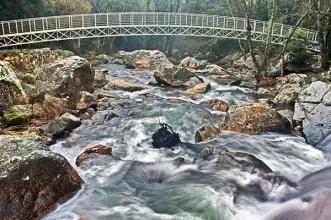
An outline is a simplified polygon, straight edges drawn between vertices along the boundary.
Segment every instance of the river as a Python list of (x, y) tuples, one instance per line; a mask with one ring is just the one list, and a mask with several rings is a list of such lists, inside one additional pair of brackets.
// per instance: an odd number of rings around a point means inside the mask
[[(221, 99), (233, 105), (250, 102), (255, 98), (254, 91), (238, 87), (222, 85), (210, 78), (204, 76), (204, 80), (211, 83), (212, 90), (206, 94), (190, 97), (175, 89), (167, 89), (149, 85), (147, 89), (139, 92), (107, 91), (111, 97), (108, 105), (100, 110), (91, 120), (87, 120), (67, 138), (60, 141), (51, 147), (52, 151), (59, 153), (67, 158), (70, 163), (74, 166), (86, 183), (80, 192), (71, 199), (43, 218), (44, 220), (72, 219), (91, 220), (121, 219), (148, 220), (202, 219), (211, 220), (254, 220), (263, 219), (281, 206), (284, 196), (291, 193), (294, 189), (285, 184), (273, 184), (262, 179), (257, 174), (234, 169), (217, 169), (213, 160), (202, 164), (192, 164), (193, 159), (205, 146), (226, 146), (228, 150), (246, 152), (254, 155), (265, 163), (278, 175), (284, 176), (295, 183), (303, 177), (325, 166), (327, 162), (322, 152), (305, 143), (302, 137), (291, 135), (272, 134), (252, 135), (224, 132), (216, 139), (197, 145), (193, 144), (196, 131), (205, 124), (218, 125), (221, 119), (225, 117), (224, 113), (212, 111), (197, 104), (201, 101), (216, 98)], [(163, 123), (168, 123), (177, 132), (184, 143), (171, 149), (154, 149), (151, 144), (151, 135), (159, 128), (159, 120)], [(103, 66), (109, 70), (108, 80), (118, 79), (144, 85), (153, 80), (153, 72), (149, 70), (130, 70), (118, 65), (111, 64)], [(112, 147), (114, 157), (101, 156), (90, 165), (80, 168), (75, 166), (75, 158), (87, 148), (97, 144), (103, 144)], [(260, 186), (259, 195), (255, 192), (238, 194), (232, 185), (234, 181), (244, 187), (256, 182)], [(101, 124), (99, 119), (111, 110), (120, 116)], [(179, 157), (185, 158), (185, 163), (180, 166), (174, 165), (173, 160)]]

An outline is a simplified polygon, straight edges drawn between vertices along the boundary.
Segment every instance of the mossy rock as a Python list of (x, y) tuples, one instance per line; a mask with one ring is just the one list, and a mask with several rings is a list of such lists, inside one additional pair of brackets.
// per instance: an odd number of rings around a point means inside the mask
[(19, 111), (15, 109), (12, 108), (5, 111), (4, 112), (4, 117), (3, 117), (5, 125), (7, 126), (18, 125), (23, 125), (28, 123), (29, 117), (29, 113), (24, 111)]

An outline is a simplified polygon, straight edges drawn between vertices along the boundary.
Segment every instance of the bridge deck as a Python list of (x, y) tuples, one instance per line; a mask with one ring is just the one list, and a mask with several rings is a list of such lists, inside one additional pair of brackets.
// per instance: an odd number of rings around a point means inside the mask
[[(245, 33), (246, 29), (246, 20), (243, 18), (199, 14), (177, 13), (157, 13), (135, 12), (127, 13), (107, 13), (57, 16), (25, 19), (0, 22), (0, 47), (5, 47), (25, 44), (72, 39), (100, 37), (115, 36), (163, 35), (179, 35), (192, 36), (215, 37), (238, 39), (246, 39)], [(272, 43), (282, 45), (286, 39), (293, 27), (287, 25), (275, 23), (273, 27), (272, 32)], [(252, 32), (252, 37), (254, 41), (265, 42), (268, 29), (268, 25), (266, 21), (251, 20)], [(319, 47), (316, 31), (305, 29), (300, 29), (308, 39), (307, 49), (319, 51)]]

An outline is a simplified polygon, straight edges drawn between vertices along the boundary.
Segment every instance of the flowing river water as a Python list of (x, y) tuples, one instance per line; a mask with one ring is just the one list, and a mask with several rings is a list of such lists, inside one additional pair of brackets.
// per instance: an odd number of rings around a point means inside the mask
[[(268, 218), (284, 206), (283, 200), (287, 195), (295, 193), (293, 188), (285, 184), (271, 183), (262, 179), (254, 173), (245, 172), (238, 169), (220, 170), (215, 166), (215, 161), (209, 161), (203, 164), (192, 164), (193, 158), (206, 146), (226, 146), (229, 151), (247, 152), (254, 155), (268, 165), (277, 175), (281, 175), (296, 183), (305, 176), (326, 166), (327, 162), (322, 152), (305, 143), (303, 137), (271, 133), (259, 135), (252, 135), (224, 132), (215, 139), (198, 145), (194, 143), (195, 132), (205, 124), (217, 125), (225, 115), (198, 105), (200, 101), (216, 98), (222, 99), (232, 105), (250, 102), (254, 99), (254, 91), (232, 86), (221, 85), (210, 78), (203, 79), (211, 84), (212, 89), (209, 93), (192, 97), (184, 95), (182, 91), (147, 85), (153, 78), (153, 72), (149, 70), (130, 70), (118, 65), (109, 64), (104, 66), (109, 70), (107, 77), (109, 81), (118, 79), (147, 86), (147, 89), (139, 92), (107, 91), (111, 96), (108, 106), (102, 108), (91, 120), (87, 120), (67, 138), (52, 146), (52, 150), (65, 156), (76, 169), (86, 183), (76, 196), (43, 218), (44, 220), (73, 219), (89, 220), (118, 219), (167, 220), (184, 219), (233, 220), (255, 220)], [(171, 149), (156, 149), (152, 147), (151, 135), (159, 128), (159, 120), (172, 126), (184, 143)], [(91, 164), (80, 168), (75, 166), (75, 158), (87, 148), (97, 144), (104, 144), (112, 147), (114, 157), (101, 156)], [(232, 182), (239, 184), (244, 188), (253, 182), (259, 184), (261, 190), (239, 194), (234, 189)], [(111, 110), (120, 116), (103, 123), (99, 120)], [(185, 163), (177, 167), (172, 161), (179, 157), (185, 158)], [(275, 219), (292, 219), (275, 217)]]

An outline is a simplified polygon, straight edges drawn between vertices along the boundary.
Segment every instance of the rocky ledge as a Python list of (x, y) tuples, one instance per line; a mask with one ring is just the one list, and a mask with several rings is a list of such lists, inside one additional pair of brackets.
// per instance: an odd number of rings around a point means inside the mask
[(84, 182), (65, 158), (59, 154), (49, 151), (49, 149), (43, 145), (38, 136), (8, 136), (2, 135), (0, 139), (0, 219), (34, 219), (42, 216), (49, 212), (57, 206), (72, 197), (81, 187)]

